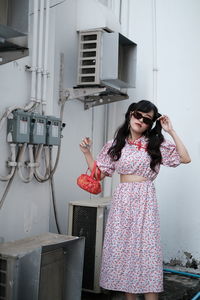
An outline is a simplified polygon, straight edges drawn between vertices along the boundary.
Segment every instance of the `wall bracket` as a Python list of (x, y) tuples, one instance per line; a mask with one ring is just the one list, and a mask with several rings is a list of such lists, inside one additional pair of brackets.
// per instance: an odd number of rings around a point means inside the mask
[(118, 101), (129, 99), (129, 97), (127, 94), (115, 89), (106, 87), (89, 87), (81, 88), (78, 87), (74, 88), (69, 88), (63, 91), (61, 96), (59, 102), (63, 102), (63, 98), (65, 101), (74, 99), (78, 99), (80, 101), (84, 103), (84, 109), (86, 110), (90, 108), (95, 106), (107, 104)]

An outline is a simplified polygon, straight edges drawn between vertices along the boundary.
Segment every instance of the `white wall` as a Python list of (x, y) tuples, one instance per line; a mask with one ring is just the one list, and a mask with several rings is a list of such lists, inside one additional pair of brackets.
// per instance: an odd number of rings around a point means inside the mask
[[(0, 237), (5, 241), (9, 241), (31, 236), (49, 231), (50, 201), (50, 196), (49, 183), (47, 182), (42, 184), (37, 182), (33, 179), (31, 183), (23, 183), (16, 172), (14, 179), (11, 185), (0, 212)], [(11, 106), (25, 106), (30, 100), (31, 73), (26, 70), (26, 65), (31, 65), (31, 56), (0, 66), (0, 112), (2, 116), (6, 109)], [(51, 37), (49, 43), (49, 65), (50, 77), (48, 80), (48, 95), (47, 114), (53, 114), (52, 80), (53, 80), (52, 71), (54, 68), (52, 50), (54, 47), (54, 13), (51, 9), (51, 21), (50, 25)], [(6, 141), (6, 121), (1, 133), (0, 137), (1, 151), (0, 172), (2, 176), (7, 174), (6, 162), (10, 156), (9, 147)], [(33, 16), (32, 11), (32, 5), (30, 5), (29, 18), (30, 24), (29, 33), (29, 42), (30, 54), (32, 47), (32, 20)], [(4, 192), (7, 182), (0, 182), (0, 200)]]
[(184, 252), (190, 253), (196, 261), (200, 261), (200, 241), (199, 230), (200, 226), (199, 215), (199, 190), (200, 186), (199, 167), (199, 144), (198, 129), (198, 114), (200, 93), (198, 80), (200, 73), (200, 61), (199, 56), (200, 46), (199, 35), (200, 21), (199, 17), (200, 3), (198, 0), (186, 1), (158, 1), (157, 10), (158, 58), (158, 98), (160, 109), (170, 115), (177, 130), (187, 146), (192, 158), (192, 164), (180, 167), (176, 170), (163, 170), (160, 178), (157, 184), (158, 188), (161, 210), (163, 242), (165, 257), (166, 262), (176, 258), (184, 263), (188, 260)]
[[(2, 208), (0, 211), (0, 237), (3, 237), (5, 241), (8, 240), (13, 240), (48, 231), (49, 207), (49, 197), (48, 182), (43, 185), (35, 182), (34, 181), (28, 184), (22, 183), (17, 174), (16, 174)], [(30, 79), (30, 74), (25, 73), (25, 65), (30, 63), (29, 58), (24, 58), (14, 62), (0, 66), (0, 99), (1, 97), (0, 107), (1, 115), (5, 110), (5, 108), (16, 104), (23, 105), (29, 101)], [(0, 171), (2, 176), (8, 172), (7, 168), (5, 168), (9, 155), (9, 148), (6, 142), (6, 124), (1, 132), (0, 138), (1, 152)], [(2, 198), (4, 190), (6, 186), (6, 182), (0, 182), (0, 193)]]
[[(63, 132), (62, 148), (60, 162), (55, 177), (56, 200), (58, 213), (58, 220), (62, 233), (67, 233), (68, 221), (68, 203), (71, 201), (83, 199), (87, 199), (91, 197), (88, 193), (80, 189), (76, 184), (77, 177), (87, 169), (85, 160), (82, 153), (79, 148), (79, 143), (83, 137), (88, 136), (92, 138), (93, 142), (93, 151), (94, 157), (103, 145), (104, 127), (104, 107), (102, 106), (96, 107), (89, 110), (84, 110), (84, 106), (81, 101), (74, 99), (66, 103), (63, 122), (65, 122), (66, 126)], [(64, 53), (64, 89), (76, 86), (77, 74), (77, 68), (78, 38), (77, 29), (80, 29), (80, 19), (77, 19), (77, 13), (81, 8), (76, 6), (78, 1), (71, 0), (64, 2), (56, 8), (56, 16), (55, 31), (56, 31), (54, 60), (55, 60), (54, 80), (54, 112), (58, 111), (58, 95), (60, 59), (60, 53)], [(51, 214), (50, 226), (50, 230), (55, 231), (55, 227), (53, 214)], [(88, 11), (88, 16), (90, 12)]]
[[(198, 80), (200, 67), (199, 50), (200, 50), (199, 33), (200, 23), (199, 14), (200, 4), (198, 0), (187, 1), (177, 0), (173, 1), (135, 0), (129, 3), (130, 6), (129, 31), (124, 24), (124, 31), (138, 44), (137, 69), (137, 79), (136, 88), (132, 95), (132, 100), (148, 99), (154, 101), (158, 106), (161, 113), (168, 114), (171, 118), (175, 128), (186, 145), (192, 158), (192, 163), (188, 165), (182, 165), (176, 169), (162, 168), (160, 175), (156, 181), (157, 192), (160, 208), (162, 241), (164, 257), (165, 262), (184, 264), (192, 262), (193, 258), (198, 264), (200, 260), (200, 239), (199, 230), (200, 226), (199, 215), (199, 188), (200, 184), (199, 179), (199, 138), (195, 131), (198, 130), (199, 99), (200, 93)], [(118, 103), (118, 113), (116, 117), (118, 119), (122, 117), (122, 111), (126, 108), (126, 103)], [(188, 253), (192, 255), (190, 259)]]

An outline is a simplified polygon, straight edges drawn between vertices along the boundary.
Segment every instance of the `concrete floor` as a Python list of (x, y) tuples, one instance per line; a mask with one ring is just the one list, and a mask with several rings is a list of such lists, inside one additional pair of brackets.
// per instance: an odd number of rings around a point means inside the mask
[[(164, 276), (164, 292), (160, 294), (159, 299), (160, 300), (191, 300), (199, 291), (200, 293), (200, 278), (193, 278), (186, 276), (178, 275), (170, 273), (165, 273)], [(123, 293), (115, 292), (108, 292), (100, 294), (96, 294), (83, 292), (82, 295), (82, 300), (125, 300)], [(142, 299), (144, 299), (143, 295), (139, 295), (137, 300)]]

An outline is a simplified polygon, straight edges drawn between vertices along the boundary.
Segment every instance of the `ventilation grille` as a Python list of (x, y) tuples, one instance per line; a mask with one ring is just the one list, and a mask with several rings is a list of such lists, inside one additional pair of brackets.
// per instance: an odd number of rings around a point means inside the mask
[(7, 261), (3, 259), (0, 259), (0, 300), (6, 300), (6, 285), (7, 265)]
[(86, 289), (93, 290), (94, 288), (94, 284), (95, 262), (95, 258), (96, 236), (96, 224), (97, 212), (97, 208), (93, 207), (78, 206), (74, 206), (73, 215), (72, 235), (81, 237), (82, 236), (86, 237), (85, 238), (85, 249), (83, 279), (83, 288)]
[(100, 55), (100, 47), (101, 31), (95, 31), (93, 32), (80, 32), (79, 35), (79, 53), (78, 74), (78, 85), (90, 86), (91, 85), (99, 85), (100, 83), (100, 73), (99, 75), (100, 67), (99, 61)]

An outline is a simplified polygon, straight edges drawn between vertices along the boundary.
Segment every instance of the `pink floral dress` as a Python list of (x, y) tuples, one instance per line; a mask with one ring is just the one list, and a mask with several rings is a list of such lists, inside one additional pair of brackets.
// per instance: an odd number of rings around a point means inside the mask
[[(135, 294), (140, 293), (159, 292), (163, 291), (163, 277), (162, 254), (160, 242), (160, 225), (158, 208), (154, 185), (153, 181), (159, 172), (160, 166), (157, 166), (156, 172), (151, 170), (150, 165), (151, 160), (146, 150), (147, 142), (146, 137), (141, 137), (132, 144), (126, 142), (119, 160), (114, 162), (107, 153), (112, 144), (112, 141), (108, 142), (103, 148), (97, 158), (97, 164), (102, 172), (109, 176), (115, 171), (119, 174), (134, 174), (148, 178), (148, 180), (142, 182), (120, 183), (114, 192), (105, 232), (102, 260), (100, 282), (100, 286), (106, 289), (126, 292)], [(162, 164), (171, 167), (177, 167), (180, 163), (180, 157), (174, 144), (166, 140), (161, 144)]]

